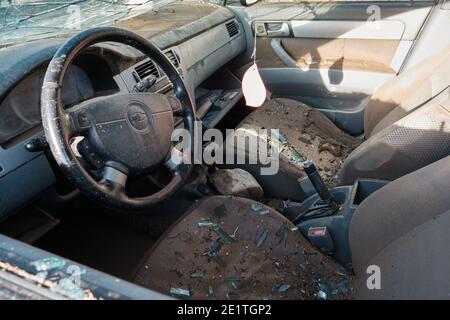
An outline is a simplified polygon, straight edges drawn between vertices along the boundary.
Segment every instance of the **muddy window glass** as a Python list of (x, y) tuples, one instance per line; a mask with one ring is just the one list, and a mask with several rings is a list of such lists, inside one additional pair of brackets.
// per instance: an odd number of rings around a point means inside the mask
[[(349, 2), (438, 2), (435, 0), (332, 0), (334, 1), (326, 0), (307, 0), (309, 1), (301, 0), (259, 0), (258, 4), (259, 3), (297, 3), (301, 4), (310, 3), (328, 3)], [(236, 0), (232, 0), (230, 1), (234, 1)]]
[[(38, 39), (65, 36), (69, 36), (83, 30), (98, 26), (116, 26), (128, 28), (138, 33), (145, 28), (145, 36), (150, 36), (179, 27), (202, 17), (218, 8), (202, 1), (188, 0), (181, 1), (175, 0), (107, 0), (103, 1), (93, 0), (81, 0), (77, 1), (71, 0), (48, 1), (38, 0), (0, 0), (0, 47), (11, 45), (16, 43)], [(221, 0), (214, 0), (210, 2), (223, 4)]]
[[(180, 1), (172, 0), (63, 0), (53, 1), (31, 0), (0, 0), (0, 49), (7, 47), (15, 51), (14, 45), (21, 45), (26, 42), (33, 47), (32, 41), (46, 39), (41, 44), (51, 39), (51, 44), (62, 44), (64, 39), (89, 28), (101, 26), (114, 26), (128, 29), (146, 38), (150, 39), (208, 16), (221, 8), (208, 2), (189, 0)], [(139, 63), (145, 58), (141, 53), (130, 47), (113, 43), (102, 43), (85, 49), (77, 58), (66, 75), (62, 92), (62, 101), (65, 107), (69, 107), (93, 97), (113, 94), (119, 90), (116, 78), (123, 72)], [(40, 129), (40, 94), (46, 66), (43, 66), (27, 75), (11, 89), (9, 93), (0, 103), (0, 146), (7, 147), (15, 143), (17, 137), (24, 137), (28, 133), (33, 134)], [(0, 61), (3, 66), (8, 61)], [(164, 87), (165, 82), (161, 82), (160, 86)]]

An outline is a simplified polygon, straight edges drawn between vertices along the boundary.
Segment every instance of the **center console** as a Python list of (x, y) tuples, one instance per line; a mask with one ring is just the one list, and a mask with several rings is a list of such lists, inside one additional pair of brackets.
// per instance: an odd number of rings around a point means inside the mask
[(325, 254), (332, 256), (338, 261), (350, 268), (352, 260), (348, 237), (351, 220), (359, 205), (374, 192), (386, 185), (388, 181), (372, 179), (359, 179), (351, 186), (341, 186), (328, 190), (316, 170), (311, 169), (310, 164), (305, 163), (305, 171), (308, 175), (317, 192), (301, 203), (292, 202), (286, 203), (282, 211), (287, 217), (291, 219), (304, 236), (310, 240), (312, 244)]

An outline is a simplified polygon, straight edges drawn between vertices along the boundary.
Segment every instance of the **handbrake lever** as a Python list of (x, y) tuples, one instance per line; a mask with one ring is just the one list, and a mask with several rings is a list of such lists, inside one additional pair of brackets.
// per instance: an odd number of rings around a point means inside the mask
[(303, 161), (304, 170), (317, 193), (320, 199), (306, 207), (292, 207), (285, 210), (286, 213), (293, 217), (293, 222), (297, 224), (301, 221), (333, 215), (339, 210), (339, 206), (321, 177), (316, 167), (311, 160)]
[(312, 160), (308, 160), (303, 162), (304, 170), (315, 189), (323, 203), (326, 204), (331, 204), (336, 203), (328, 188), (325, 184)]

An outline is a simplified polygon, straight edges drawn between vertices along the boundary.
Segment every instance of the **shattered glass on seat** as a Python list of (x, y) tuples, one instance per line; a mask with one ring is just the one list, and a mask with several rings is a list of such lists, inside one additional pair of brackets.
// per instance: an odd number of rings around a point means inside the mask
[[(190, 296), (186, 292), (182, 299), (227, 299), (232, 300), (261, 299), (348, 299), (352, 297), (351, 274), (343, 270), (340, 265), (314, 248), (289, 221), (273, 209), (248, 199), (222, 196), (216, 196), (200, 200), (186, 215), (163, 236), (146, 259), (144, 268), (140, 269), (135, 280), (138, 284), (163, 293), (179, 297), (173, 288), (189, 290)], [(199, 227), (199, 222), (210, 222), (216, 226), (205, 228)], [(262, 208), (268, 212), (262, 215), (258, 213)], [(185, 237), (177, 236), (184, 232), (190, 235)], [(217, 211), (226, 213), (226, 215), (217, 215)]]

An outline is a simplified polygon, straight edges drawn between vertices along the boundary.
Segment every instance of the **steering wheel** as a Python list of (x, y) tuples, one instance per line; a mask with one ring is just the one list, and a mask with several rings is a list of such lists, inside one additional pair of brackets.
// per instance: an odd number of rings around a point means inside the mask
[[(183, 186), (192, 168), (189, 164), (175, 162), (170, 157), (173, 150), (171, 135), (174, 129), (174, 113), (183, 117), (184, 128), (188, 130), (191, 138), (189, 142), (192, 151), (193, 144), (195, 111), (192, 99), (181, 76), (167, 57), (155, 46), (147, 40), (128, 30), (110, 27), (100, 27), (84, 31), (67, 40), (58, 50), (48, 66), (43, 83), (41, 97), (41, 114), (45, 135), (55, 160), (61, 169), (79, 190), (92, 199), (98, 201), (107, 206), (123, 210), (145, 210), (166, 199)], [(66, 72), (69, 66), (83, 49), (89, 46), (105, 41), (121, 43), (132, 46), (157, 63), (173, 84), (175, 96), (152, 93), (121, 92), (108, 96), (92, 98), (72, 107), (65, 109), (61, 101), (61, 90)], [(160, 166), (165, 166), (170, 169), (172, 176), (171, 181), (157, 193), (143, 197), (129, 197), (126, 188), (128, 176), (141, 176)], [(88, 143), (95, 157), (101, 164), (97, 177), (86, 166), (83, 155), (74, 146), (74, 140), (80, 138)]]

